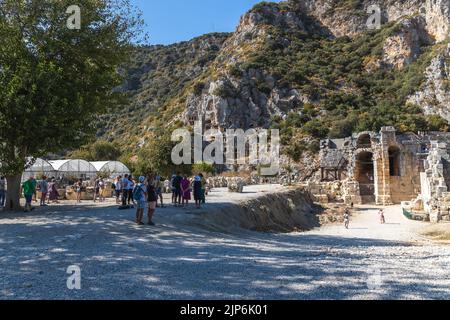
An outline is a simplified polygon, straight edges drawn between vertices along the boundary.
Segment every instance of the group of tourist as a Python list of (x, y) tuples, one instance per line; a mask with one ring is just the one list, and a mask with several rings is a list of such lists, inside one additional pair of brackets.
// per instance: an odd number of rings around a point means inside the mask
[(36, 180), (32, 175), (22, 184), (21, 189), (25, 199), (25, 212), (29, 212), (35, 209), (31, 206), (33, 202), (38, 202), (37, 198), (37, 194), (38, 190), (41, 194), (40, 201), (40, 206), (47, 206), (51, 202), (58, 203), (59, 194), (55, 177), (49, 179), (44, 175), (40, 181)]
[(116, 203), (118, 204), (121, 202), (122, 206), (128, 206), (136, 204), (133, 198), (133, 191), (136, 185), (136, 182), (131, 175), (126, 174), (123, 177), (119, 175), (112, 184), (112, 188), (114, 191), (116, 199)]
[[(106, 182), (103, 178), (97, 177), (94, 181), (93, 200), (94, 204), (98, 198), (100, 202), (104, 202), (107, 197), (106, 190)], [(81, 203), (82, 201), (82, 194), (86, 189), (81, 178), (73, 185), (73, 188), (76, 194), (76, 199), (77, 203)]]
[[(159, 175), (149, 175), (148, 177), (140, 176), (138, 182), (132, 192), (132, 199), (136, 205), (136, 223), (139, 225), (144, 225), (143, 220), (144, 213), (146, 206), (148, 209), (148, 225), (154, 226), (153, 217), (158, 204), (158, 198), (161, 203), (161, 207), (164, 207), (162, 191), (167, 190), (167, 185), (172, 192), (172, 203), (177, 207), (186, 207), (191, 199), (192, 192), (196, 208), (200, 209), (202, 203), (206, 202), (205, 196), (206, 196), (209, 188), (203, 174), (199, 174), (190, 179), (187, 175), (183, 175), (179, 172), (172, 176), (170, 181), (163, 181)], [(123, 188), (129, 182), (124, 179), (129, 177), (116, 179), (116, 191), (123, 190), (121, 194), (128, 194)], [(124, 195), (122, 198), (122, 206), (127, 205)], [(118, 192), (115, 197), (119, 197)], [(121, 188), (117, 188), (118, 184)]]
[(183, 207), (188, 205), (191, 199), (191, 192), (193, 196), (196, 208), (200, 208), (201, 204), (206, 202), (205, 196), (207, 193), (209, 188), (206, 180), (201, 173), (197, 175), (190, 179), (186, 174), (182, 176), (180, 172), (176, 173), (178, 174), (172, 176), (171, 182), (172, 196), (172, 203), (176, 206), (181, 206)]
[[(111, 186), (116, 200), (116, 204), (130, 208), (137, 207), (136, 220), (137, 224), (142, 224), (143, 212), (147, 206), (149, 219), (148, 224), (153, 225), (152, 219), (155, 211), (160, 201), (160, 207), (164, 208), (163, 192), (172, 194), (172, 204), (176, 207), (186, 207), (193, 198), (196, 208), (201, 208), (201, 204), (206, 203), (206, 196), (209, 190), (207, 181), (201, 173), (192, 177), (178, 172), (172, 176), (170, 180), (161, 178), (158, 174), (151, 174), (146, 177), (140, 177), (137, 181), (130, 175), (119, 176), (112, 182)], [(56, 179), (53, 177), (49, 179), (44, 175), (39, 181), (32, 176), (21, 184), (21, 192), (25, 199), (25, 212), (29, 212), (33, 210), (32, 202), (38, 202), (37, 195), (39, 191), (40, 194), (40, 206), (47, 206), (50, 202), (57, 203), (60, 196)], [(93, 202), (98, 201), (103, 202), (109, 196), (106, 194), (107, 186), (107, 181), (101, 177), (97, 177), (94, 181), (93, 186), (94, 191)], [(81, 203), (82, 199), (82, 194), (86, 189), (82, 179), (78, 179), (73, 186), (76, 196), (77, 203)], [(0, 206), (4, 208), (6, 197), (6, 181), (5, 177), (0, 177)]]

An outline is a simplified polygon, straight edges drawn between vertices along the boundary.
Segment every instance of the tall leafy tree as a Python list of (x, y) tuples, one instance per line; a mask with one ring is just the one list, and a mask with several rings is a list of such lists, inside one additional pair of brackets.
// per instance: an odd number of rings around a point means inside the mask
[(69, 157), (73, 159), (83, 159), (89, 161), (116, 161), (121, 157), (122, 153), (119, 146), (118, 147), (115, 143), (111, 143), (103, 140), (98, 140), (93, 143), (89, 145), (83, 147), (70, 153)]
[(73, 8), (74, 0), (0, 0), (0, 172), (7, 177), (8, 188), (7, 209), (16, 210), (20, 208), (19, 195), (21, 174), (26, 166), (28, 157), (38, 157), (67, 148), (73, 148), (86, 142), (87, 138), (95, 131), (94, 122), (99, 114), (105, 112), (111, 107), (123, 102), (122, 96), (117, 88), (122, 82), (120, 65), (125, 62), (133, 47), (132, 43), (141, 29), (142, 21), (139, 14), (127, 0), (77, 0), (76, 3), (80, 10), (80, 28), (77, 28), (77, 16)]
[[(171, 158), (172, 150), (175, 145), (171, 140), (171, 136), (167, 133), (157, 136), (152, 136), (148, 143), (139, 151), (135, 170), (137, 174), (146, 174), (156, 172), (165, 176), (170, 176), (176, 169), (184, 171), (187, 166), (179, 166), (178, 168), (173, 165)], [(168, 133), (171, 130), (167, 130)]]

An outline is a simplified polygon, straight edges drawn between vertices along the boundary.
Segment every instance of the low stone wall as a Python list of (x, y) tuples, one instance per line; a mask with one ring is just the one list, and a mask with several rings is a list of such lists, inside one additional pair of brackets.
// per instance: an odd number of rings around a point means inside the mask
[(209, 212), (197, 214), (191, 219), (190, 223), (213, 231), (228, 232), (232, 232), (241, 229), (263, 232), (282, 232), (305, 231), (320, 226), (318, 215), (323, 209), (315, 204), (313, 198), (309, 193), (299, 189), (279, 193), (269, 194), (237, 204), (228, 204)]
[(235, 185), (239, 181), (245, 182), (245, 185), (250, 185), (273, 184), (284, 184), (282, 178), (274, 177), (269, 177), (271, 178), (265, 177), (254, 176), (248, 177), (243, 177), (239, 176), (233, 177), (216, 176), (212, 177), (206, 178), (211, 188), (224, 188), (228, 187), (230, 183)]

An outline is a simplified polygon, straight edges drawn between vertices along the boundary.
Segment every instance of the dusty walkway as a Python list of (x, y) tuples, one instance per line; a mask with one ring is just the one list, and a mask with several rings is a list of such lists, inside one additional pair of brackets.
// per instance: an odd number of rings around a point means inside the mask
[(338, 225), (325, 226), (308, 234), (322, 234), (345, 237), (346, 238), (361, 238), (391, 241), (402, 241), (415, 243), (427, 241), (418, 234), (420, 230), (424, 225), (424, 223), (408, 220), (403, 217), (400, 206), (392, 206), (384, 208), (385, 214), (386, 224), (382, 225), (380, 224), (378, 212), (381, 207), (365, 205), (355, 208), (353, 216), (348, 230)]
[[(379, 226), (376, 208), (366, 208), (353, 217), (349, 231), (339, 225), (326, 227), (306, 233), (278, 234), (263, 234), (244, 231), (238, 234), (225, 234), (210, 231), (179, 222), (196, 213), (195, 209), (168, 208), (159, 210), (155, 221), (159, 225), (154, 228), (135, 226), (132, 222), (134, 211), (120, 211), (105, 204), (99, 208), (84, 203), (82, 207), (53, 207), (27, 215), (0, 215), (0, 298), (9, 299), (259, 299), (450, 299), (450, 248), (422, 241), (414, 232), (423, 225), (404, 219), (398, 207), (387, 208), (387, 225)], [(231, 195), (221, 190), (211, 196), (206, 211), (243, 198), (259, 196), (257, 191), (270, 191), (278, 187), (263, 186), (248, 190), (245, 195)], [(82, 290), (74, 291), (66, 289), (66, 268), (71, 265), (81, 266)]]

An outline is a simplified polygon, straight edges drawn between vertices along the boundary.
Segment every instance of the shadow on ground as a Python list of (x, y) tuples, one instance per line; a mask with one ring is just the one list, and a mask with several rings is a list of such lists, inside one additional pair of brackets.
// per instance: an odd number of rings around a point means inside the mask
[[(156, 219), (157, 227), (138, 227), (133, 222), (134, 210), (120, 211), (114, 208), (95, 208), (86, 205), (82, 207), (72, 206), (46, 209), (29, 214), (20, 213), (0, 215), (0, 298), (7, 299), (335, 299), (376, 298), (402, 299), (408, 297), (412, 287), (421, 298), (450, 298), (449, 282), (443, 282), (439, 285), (429, 283), (428, 279), (436, 276), (424, 274), (416, 275), (414, 269), (419, 257), (399, 255), (409, 248), (406, 243), (359, 238), (301, 234), (265, 234), (242, 230), (241, 234), (227, 234), (207, 231), (187, 225), (173, 225), (170, 215), (184, 215), (184, 209), (159, 210)], [(71, 291), (66, 288), (67, 268), (71, 265), (79, 265), (82, 271), (82, 291)], [(381, 267), (387, 277), (375, 289), (370, 285), (374, 267)], [(390, 268), (391, 259), (404, 260), (400, 267)]]

